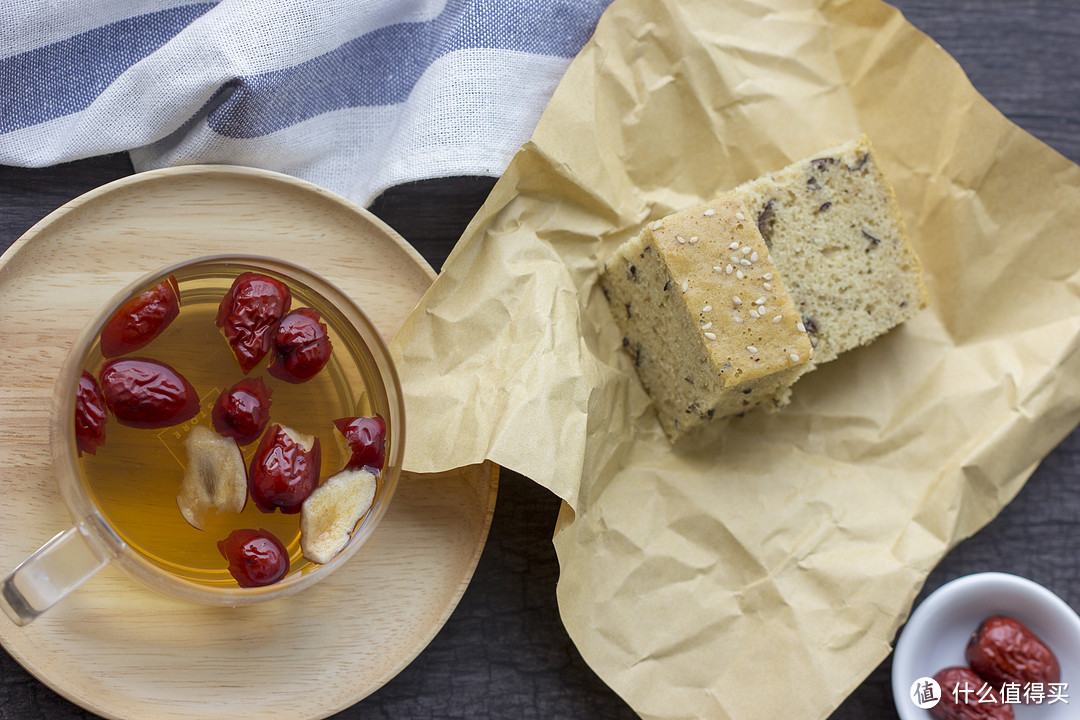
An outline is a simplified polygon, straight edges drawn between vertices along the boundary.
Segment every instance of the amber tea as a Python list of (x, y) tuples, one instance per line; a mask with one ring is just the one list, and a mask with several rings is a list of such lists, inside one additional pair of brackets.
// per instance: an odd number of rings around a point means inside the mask
[[(265, 529), (281, 540), (289, 557), (289, 574), (304, 573), (316, 566), (301, 555), (300, 513), (264, 512), (249, 497), (241, 512), (208, 512), (200, 530), (187, 521), (178, 506), (177, 496), (190, 459), (184, 442), (194, 425), (211, 425), (211, 411), (220, 394), (244, 378), (260, 378), (270, 390), (269, 426), (280, 425), (319, 439), (319, 482), (336, 474), (349, 462), (351, 452), (333, 421), (362, 415), (388, 417), (388, 408), (376, 406), (385, 392), (370, 352), (340, 311), (315, 290), (284, 274), (230, 260), (206, 260), (172, 271), (179, 293), (179, 313), (150, 344), (120, 357), (157, 361), (174, 369), (188, 381), (199, 401), (193, 417), (173, 426), (161, 428), (131, 427), (108, 417), (104, 443), (92, 453), (82, 452), (80, 460), (84, 483), (106, 519), (129, 546), (148, 561), (180, 577), (203, 584), (236, 586), (218, 544), (237, 529)], [(220, 304), (234, 282), (244, 272), (256, 272), (283, 281), (291, 294), (291, 309), (308, 308), (315, 311), (325, 325), (332, 350), (326, 365), (308, 379), (288, 382), (269, 371), (270, 356), (259, 362), (245, 376), (238, 357), (216, 322)], [(93, 376), (99, 378), (108, 361), (98, 340), (92, 344), (82, 367)], [(260, 440), (240, 446), (245, 468), (249, 466)], [(376, 487), (376, 494), (384, 492), (381, 481)], [(147, 287), (163, 281), (163, 277), (148, 283)]]

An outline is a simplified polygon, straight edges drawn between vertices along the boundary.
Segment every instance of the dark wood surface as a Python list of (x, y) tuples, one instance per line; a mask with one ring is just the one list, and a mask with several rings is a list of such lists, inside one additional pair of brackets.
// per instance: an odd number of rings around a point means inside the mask
[[(575, 718), (620, 719), (637, 717), (586, 665), (564, 631), (554, 596), (559, 567), (550, 540), (559, 500), (519, 475), (504, 471), (490, 535), (472, 583), (445, 627), (412, 664), (372, 696), (333, 717), (337, 720), (393, 718)], [(1009, 118), (1075, 162), (1080, 161), (1080, 0), (897, 0), (910, 21), (933, 37), (962, 64), (975, 86)], [(946, 581), (973, 572), (996, 570), (1020, 574), (1043, 584), (1080, 610), (1080, 432), (1074, 432), (1048, 456), (1015, 500), (985, 530), (956, 547), (931, 574), (917, 602)], [(371, 209), (401, 233), (438, 269), (495, 181), (489, 178), (447, 178), (393, 188), (376, 201)], [(0, 168), (0, 251), (50, 211), (86, 191), (132, 172), (125, 155), (112, 155), (45, 169)], [(97, 717), (62, 699), (0, 650), (0, 720), (62, 720)], [(832, 720), (896, 719), (886, 659), (832, 716)], [(1074, 692), (1074, 702), (1080, 706), (1080, 686)]]

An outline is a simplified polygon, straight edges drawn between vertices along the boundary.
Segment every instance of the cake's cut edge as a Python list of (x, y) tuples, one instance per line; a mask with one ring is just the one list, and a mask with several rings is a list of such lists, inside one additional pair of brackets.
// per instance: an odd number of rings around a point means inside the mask
[(790, 385), (809, 369), (813, 347), (754, 220), (743, 203), (734, 198), (720, 198), (648, 223), (639, 234), (622, 245), (605, 263), (599, 280), (615, 319), (623, 333), (623, 345), (633, 358), (637, 373), (656, 408), (662, 427), (672, 441), (708, 420), (743, 412), (759, 405), (781, 407), (790, 400)]

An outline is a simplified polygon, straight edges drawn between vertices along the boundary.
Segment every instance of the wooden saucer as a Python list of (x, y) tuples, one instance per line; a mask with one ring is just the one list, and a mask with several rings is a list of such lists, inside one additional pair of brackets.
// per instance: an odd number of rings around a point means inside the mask
[[(468, 585), (486, 539), (495, 503), (498, 467), (487, 463), (436, 475), (403, 474), (391, 508), (371, 540), (341, 569), (314, 587), (287, 598), (240, 609), (203, 607), (156, 594), (109, 566), (30, 626), (19, 628), (0, 616), (0, 642), (27, 670), (67, 699), (103, 717), (308, 719), (325, 717), (360, 701), (403, 669), (439, 631)], [(151, 270), (194, 257), (226, 253), (267, 255), (307, 267), (352, 296), (389, 340), (436, 276), (420, 255), (389, 227), (361, 208), (311, 184), (269, 171), (225, 166), (188, 166), (140, 173), (106, 185), (64, 205), (32, 228), (0, 258), (0, 485), (5, 500), (0, 509), (0, 573), (6, 573), (71, 522), (51, 474), (48, 425), (54, 382), (70, 345), (95, 311), (123, 287)]]

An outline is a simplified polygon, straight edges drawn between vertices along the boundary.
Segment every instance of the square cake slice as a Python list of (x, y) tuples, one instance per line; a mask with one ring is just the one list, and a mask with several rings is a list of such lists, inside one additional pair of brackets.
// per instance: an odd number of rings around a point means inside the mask
[(892, 185), (885, 178), (869, 140), (863, 136), (741, 185), (724, 196), (744, 202), (765, 241), (815, 345), (814, 365), (830, 362), (841, 353), (867, 343), (910, 318), (929, 303), (920, 262), (909, 240)]
[(789, 402), (791, 384), (809, 368), (813, 346), (757, 226), (756, 218), (741, 201), (729, 197), (684, 210), (646, 225), (638, 235), (622, 245), (605, 264), (599, 280), (641, 380), (654, 403), (663, 429), (672, 441), (708, 419), (738, 413), (763, 403), (777, 408)]

